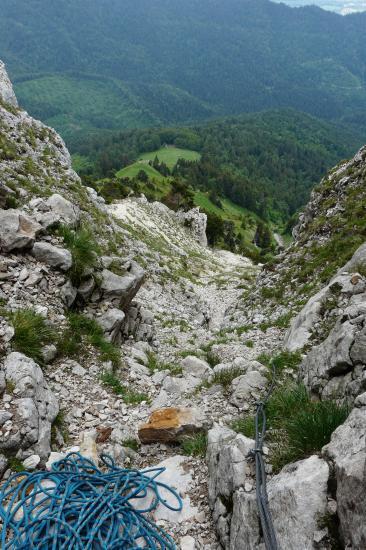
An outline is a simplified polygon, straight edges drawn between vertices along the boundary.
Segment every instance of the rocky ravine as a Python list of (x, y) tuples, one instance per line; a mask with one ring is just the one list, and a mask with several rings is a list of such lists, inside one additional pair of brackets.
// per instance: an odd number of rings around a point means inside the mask
[[(79, 448), (88, 453), (107, 451), (121, 465), (143, 467), (162, 463), (167, 467), (166, 480), (177, 487), (185, 500), (182, 514), (158, 510), (155, 519), (172, 533), (180, 549), (263, 548), (257, 514), (252, 463), (247, 457), (255, 442), (231, 430), (232, 421), (252, 411), (268, 382), (268, 368), (255, 359), (263, 353), (271, 354), (282, 348), (286, 329), (277, 319), (296, 314), (295, 306), (266, 304), (262, 289), (272, 285), (277, 273), (258, 274), (259, 269), (248, 260), (224, 251), (212, 251), (205, 246), (205, 216), (196, 211), (175, 214), (159, 203), (149, 203), (143, 198), (130, 198), (107, 207), (94, 190), (83, 187), (71, 168), (70, 157), (60, 137), (19, 109), (4, 67), (0, 65), (0, 345), (1, 356), (0, 387), (2, 402), (0, 413), (0, 474), (7, 478), (18, 460), (29, 469), (45, 466), (70, 449)], [(363, 247), (352, 262), (339, 271), (334, 280), (299, 312), (284, 340), (288, 349), (305, 349), (299, 374), (313, 394), (321, 398), (336, 390), (339, 399), (347, 396), (353, 410), (345, 424), (338, 429), (323, 452), (287, 467), (269, 480), (269, 496), (281, 549), (331, 548), (333, 537), (327, 524), (337, 525), (337, 541), (344, 547), (364, 549), (366, 532), (362, 520), (365, 510), (365, 440), (366, 404), (363, 379), (366, 343), (363, 336), (366, 296), (366, 283), (360, 266), (364, 258)], [(19, 313), (31, 309), (50, 331), (36, 359), (24, 354), (24, 337), (19, 336)], [(208, 430), (207, 458), (185, 455), (180, 445), (182, 436)], [(114, 343), (112, 350), (84, 331), (81, 346), (71, 348), (73, 320), (88, 328), (88, 319), (96, 320), (104, 332), (103, 341)], [(82, 265), (75, 235), (82, 240), (83, 230), (94, 253)], [(279, 260), (278, 273), (282, 272), (305, 232), (299, 227), (294, 247)], [(366, 165), (362, 152), (353, 162)], [(322, 336), (316, 341), (309, 337), (315, 332)], [(120, 349), (121, 361), (111, 351)], [(319, 520), (329, 516), (328, 524)], [(140, 439), (137, 450), (133, 441)], [(311, 351), (312, 342), (319, 345)]]

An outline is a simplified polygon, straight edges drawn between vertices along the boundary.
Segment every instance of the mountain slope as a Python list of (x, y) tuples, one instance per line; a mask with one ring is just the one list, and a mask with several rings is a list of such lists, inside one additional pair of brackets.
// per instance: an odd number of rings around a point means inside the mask
[[(52, 122), (68, 136), (80, 122), (79, 112), (82, 108), (82, 91), (87, 88), (90, 101), (95, 103), (97, 114), (106, 111), (111, 119), (106, 125), (114, 128), (113, 111), (119, 124), (129, 125), (180, 123), (218, 115), (285, 106), (294, 107), (325, 118), (342, 119), (364, 126), (366, 106), (365, 79), (366, 48), (364, 38), (366, 14), (357, 14), (344, 17), (312, 7), (297, 9), (263, 0), (230, 0), (226, 2), (189, 0), (137, 0), (105, 0), (102, 6), (98, 0), (61, 0), (56, 5), (45, 0), (30, 3), (25, 0), (3, 0), (0, 27), (0, 50), (9, 67), (25, 107)], [(40, 100), (44, 103), (51, 86), (49, 77), (56, 74), (62, 95), (51, 106), (57, 111), (55, 120), (50, 106), (39, 112)], [(80, 124), (83, 130), (100, 127), (101, 121), (91, 115)], [(101, 76), (109, 88), (104, 104), (100, 106), (100, 89), (95, 89)], [(110, 108), (122, 94), (125, 98), (120, 106)], [(67, 98), (71, 92), (73, 99), (72, 109)]]
[[(311, 189), (331, 166), (348, 156), (364, 142), (358, 134), (303, 113), (286, 109), (238, 116), (183, 128), (146, 129), (80, 139), (72, 139), (72, 150), (86, 157), (87, 163), (79, 174), (96, 179), (105, 178), (122, 166), (131, 165), (136, 159), (143, 158), (145, 152), (157, 149), (167, 144), (196, 150), (201, 153), (201, 160), (193, 164), (180, 163), (173, 171), (173, 175), (184, 178), (196, 191), (214, 192), (216, 196), (227, 197), (236, 203), (265, 218), (278, 223), (286, 223), (291, 216), (306, 203)], [(115, 175), (127, 174), (126, 170)], [(133, 164), (137, 170), (139, 165)], [(154, 195), (150, 188), (150, 196)]]

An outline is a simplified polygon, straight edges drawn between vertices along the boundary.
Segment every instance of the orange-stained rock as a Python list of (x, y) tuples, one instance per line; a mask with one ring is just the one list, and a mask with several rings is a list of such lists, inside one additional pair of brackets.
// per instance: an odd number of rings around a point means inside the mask
[(205, 420), (203, 415), (199, 410), (192, 408), (165, 408), (154, 411), (151, 415), (148, 422), (140, 426), (138, 434), (142, 443), (167, 442), (177, 442), (185, 436), (194, 433), (203, 429)]

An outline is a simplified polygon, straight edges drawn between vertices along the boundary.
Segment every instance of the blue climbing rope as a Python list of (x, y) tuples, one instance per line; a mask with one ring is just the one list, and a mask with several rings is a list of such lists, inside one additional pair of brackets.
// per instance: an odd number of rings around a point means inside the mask
[[(171, 537), (151, 520), (149, 515), (160, 503), (172, 511), (181, 511), (183, 501), (174, 489), (156, 480), (165, 468), (150, 468), (142, 471), (118, 468), (109, 456), (102, 454), (103, 470), (98, 469), (93, 462), (76, 453), (71, 453), (64, 459), (52, 465), (51, 471), (24, 472), (13, 475), (2, 487), (0, 493), (0, 521), (3, 525), (0, 537), (1, 549), (7, 550), (137, 550), (141, 548), (151, 550), (175, 550), (176, 547)], [(169, 503), (167, 497), (174, 502)]]

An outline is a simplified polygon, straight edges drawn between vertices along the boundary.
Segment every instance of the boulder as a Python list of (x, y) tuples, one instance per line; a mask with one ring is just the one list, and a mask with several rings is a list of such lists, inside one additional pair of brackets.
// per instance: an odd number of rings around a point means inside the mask
[[(208, 481), (209, 501), (217, 531), (222, 546), (227, 549), (232, 548), (236, 550), (236, 546), (230, 546), (232, 518), (237, 511), (233, 507), (235, 495), (244, 488), (248, 475), (252, 474), (252, 466), (248, 458), (248, 454), (255, 447), (255, 442), (241, 435), (237, 435), (234, 431), (228, 428), (215, 425), (208, 433), (207, 461), (209, 477)], [(238, 517), (238, 525), (233, 526), (234, 530), (239, 529), (244, 519)], [(237, 546), (244, 550), (248, 546)], [(233, 540), (237, 541), (238, 537), (234, 536)], [(239, 536), (238, 540), (242, 540)]]
[(326, 461), (315, 455), (287, 466), (268, 482), (268, 493), (269, 503), (279, 547), (284, 549), (297, 548), (304, 550), (314, 550), (314, 540), (320, 530), (318, 521), (327, 514), (327, 496), (329, 472), (329, 467)]
[(207, 226), (207, 215), (201, 212), (198, 207), (192, 209), (187, 212), (179, 211), (175, 214), (179, 222), (190, 229), (195, 239), (203, 246), (207, 246), (208, 241), (207, 240), (206, 232)]
[(31, 455), (23, 461), (24, 468), (29, 471), (35, 470), (39, 464), (41, 460), (40, 456), (36, 455)]
[(34, 244), (31, 252), (34, 257), (40, 262), (55, 268), (61, 269), (63, 271), (68, 271), (72, 266), (72, 256), (69, 250), (59, 247), (54, 246), (49, 243), (45, 242), (38, 242)]
[(94, 290), (96, 285), (93, 277), (88, 277), (90, 278), (85, 279), (80, 285), (77, 290), (78, 295), (86, 302), (87, 302), (93, 293)]
[(180, 550), (196, 550), (197, 546), (194, 538), (190, 536), (185, 536), (181, 538), (179, 542), (180, 546)]
[(69, 308), (71, 307), (75, 300), (77, 296), (77, 291), (73, 286), (70, 280), (69, 280), (61, 287), (60, 294), (61, 298), (65, 305)]
[[(265, 550), (265, 546), (262, 541), (258, 512), (258, 507), (255, 493), (248, 493), (242, 490), (234, 492), (232, 505), (233, 507), (231, 522), (227, 528), (227, 535), (225, 548), (229, 550)], [(284, 547), (284, 550), (290, 550), (290, 547)], [(219, 527), (223, 524), (223, 519), (221, 519), (221, 525)], [(294, 548), (301, 548), (295, 546)]]
[(13, 352), (6, 357), (4, 364), (5, 380), (14, 386), (13, 398), (11, 402), (12, 419), (13, 429), (10, 436), (5, 439), (0, 439), (0, 450), (19, 451), (21, 455), (26, 450), (26, 456), (32, 454), (39, 455), (43, 461), (48, 457), (50, 450), (51, 426), (59, 411), (58, 402), (45, 380), (41, 369), (33, 360), (20, 353)]
[(54, 194), (46, 200), (46, 204), (47, 206), (62, 224), (72, 227), (76, 227), (80, 221), (80, 209), (62, 196), (58, 194)]
[(131, 262), (130, 268), (123, 277), (114, 273), (107, 269), (103, 269), (101, 276), (101, 283), (100, 288), (104, 296), (105, 297), (114, 302), (123, 309), (127, 308), (143, 283), (145, 275), (144, 270), (134, 262)]
[(187, 356), (181, 363), (184, 375), (190, 375), (195, 377), (202, 381), (207, 380), (212, 373), (212, 369), (207, 362), (195, 356)]
[(142, 443), (169, 442), (179, 442), (185, 437), (201, 431), (204, 427), (205, 423), (205, 418), (201, 412), (197, 409), (191, 408), (165, 408), (153, 412), (150, 417), (147, 423), (139, 427), (138, 435)]
[(323, 453), (332, 460), (335, 469), (337, 510), (340, 523), (340, 529), (346, 548), (352, 548), (357, 549), (366, 548), (366, 526), (365, 522), (366, 512), (366, 392), (356, 399), (354, 408), (345, 423), (337, 428), (333, 434), (330, 443), (323, 448)]
[[(291, 549), (312, 550), (316, 548), (328, 548), (327, 544), (315, 546), (314, 541), (326, 541), (328, 533), (326, 529), (321, 531), (319, 525), (319, 520), (327, 514), (327, 493), (329, 473), (329, 468), (327, 462), (317, 456), (313, 456), (307, 459), (288, 465), (268, 482), (268, 495), (270, 508), (279, 549)], [(265, 548), (261, 532), (255, 493), (239, 489), (232, 496), (232, 515), (230, 527), (230, 542), (224, 546), (231, 550), (255, 550)]]
[(258, 399), (260, 392), (264, 389), (268, 382), (268, 381), (262, 374), (257, 371), (251, 371), (235, 379), (234, 379), (231, 385), (231, 396), (229, 400), (232, 404), (239, 408), (243, 408), (251, 399)]
[(115, 343), (120, 341), (121, 337), (121, 331), (125, 316), (124, 312), (122, 310), (115, 308), (111, 308), (100, 317), (98, 318), (98, 322), (102, 327), (106, 337), (108, 340)]
[(23, 250), (32, 247), (38, 234), (42, 228), (36, 221), (19, 210), (10, 209), (8, 210), (0, 210), (0, 251), (7, 252), (15, 250)]

